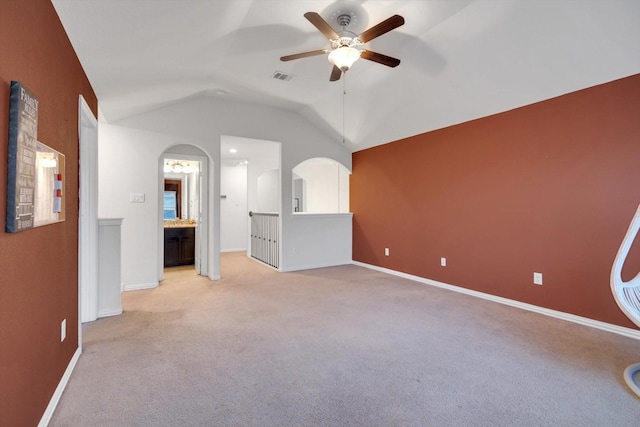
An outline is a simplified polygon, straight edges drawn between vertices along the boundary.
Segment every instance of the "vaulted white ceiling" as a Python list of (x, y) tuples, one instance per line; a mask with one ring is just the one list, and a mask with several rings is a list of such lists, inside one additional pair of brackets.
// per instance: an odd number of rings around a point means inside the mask
[[(296, 111), (338, 141), (344, 132), (347, 146), (354, 151), (507, 110), (640, 72), (640, 0), (185, 0), (52, 0), (72, 43), (96, 93), (105, 119), (111, 122), (197, 96), (215, 97), (265, 105)], [(401, 59), (401, 64), (394, 69), (360, 58), (339, 82), (329, 82), (331, 67), (324, 55), (282, 63), (280, 56), (330, 47), (328, 40), (302, 15), (309, 11), (317, 12), (338, 31), (335, 16), (345, 12), (355, 15), (348, 29), (357, 34), (395, 14), (404, 16), (406, 24), (368, 43), (364, 48)], [(289, 82), (271, 78), (276, 70), (294, 76)]]

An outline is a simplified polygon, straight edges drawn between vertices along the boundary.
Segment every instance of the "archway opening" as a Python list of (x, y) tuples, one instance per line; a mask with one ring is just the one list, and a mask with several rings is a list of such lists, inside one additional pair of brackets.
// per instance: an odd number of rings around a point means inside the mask
[(161, 156), (159, 164), (159, 210), (160, 223), (158, 252), (159, 280), (163, 278), (165, 268), (182, 267), (193, 267), (199, 275), (209, 275), (209, 253), (208, 232), (210, 228), (208, 210), (208, 182), (209, 158), (203, 151), (193, 145), (177, 145), (165, 151)]
[(332, 159), (326, 158), (311, 158), (300, 163), (292, 169), (292, 193), (293, 197), (291, 210), (295, 213), (349, 213), (349, 170), (342, 164)]

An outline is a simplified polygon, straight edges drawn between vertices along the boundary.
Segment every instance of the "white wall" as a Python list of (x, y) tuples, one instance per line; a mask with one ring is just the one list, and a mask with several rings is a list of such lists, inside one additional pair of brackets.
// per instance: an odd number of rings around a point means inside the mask
[(248, 218), (247, 197), (247, 165), (239, 165), (234, 162), (223, 162), (221, 166), (221, 191), (220, 214), (221, 232), (220, 236), (221, 240), (221, 252), (236, 251), (247, 250), (248, 233), (247, 218)]
[[(306, 159), (317, 157), (327, 157), (338, 161), (351, 169), (351, 154), (340, 141), (329, 138), (297, 113), (202, 96), (189, 99), (181, 103), (122, 120), (115, 124), (100, 126), (99, 157), (99, 180), (100, 184), (99, 217), (123, 217), (123, 283), (128, 284), (149, 284), (158, 281), (158, 260), (157, 253), (158, 237), (157, 226), (159, 157), (170, 145), (191, 144), (197, 146), (207, 154), (211, 162), (208, 179), (210, 193), (208, 223), (212, 226), (208, 231), (210, 254), (209, 277), (220, 277), (219, 255), (221, 247), (220, 230), (221, 195), (220, 186), (220, 142), (223, 134), (279, 142), (281, 146), (281, 196), (280, 200), (282, 216), (281, 265), (282, 269), (295, 269), (297, 261), (290, 256), (293, 240), (312, 230), (291, 227), (292, 168)], [(131, 204), (128, 197), (130, 192), (143, 192), (148, 197), (145, 204)], [(318, 263), (335, 261), (328, 250), (319, 254)], [(299, 243), (297, 250), (303, 250), (304, 245), (314, 246), (318, 243), (311, 240)], [(344, 238), (350, 241), (352, 233), (343, 230)], [(350, 262), (350, 255), (340, 260), (341, 263)]]
[[(159, 177), (163, 175), (161, 157), (164, 151), (178, 141), (191, 143), (204, 149), (205, 144), (199, 141), (188, 141), (164, 134), (101, 123), (99, 127), (98, 159), (99, 171), (98, 216), (105, 218), (123, 218), (122, 229), (122, 281), (125, 289), (146, 288), (156, 286), (161, 277), (162, 266), (158, 256), (158, 249), (163, 242), (160, 235), (162, 227), (159, 216), (161, 190)], [(215, 278), (215, 271), (210, 268), (213, 263), (213, 250), (206, 259), (201, 261), (203, 273)], [(129, 197), (130, 193), (144, 193), (145, 203), (131, 203)], [(207, 242), (212, 240), (212, 232), (205, 225), (203, 229)]]
[[(156, 265), (157, 261), (158, 233), (157, 229), (158, 205), (158, 157), (169, 143), (164, 136), (109, 125), (101, 123), (99, 127), (98, 159), (99, 165), (99, 175), (98, 216), (104, 218), (123, 218), (122, 227), (122, 281), (125, 288), (134, 285), (142, 287), (155, 285), (158, 281)], [(129, 198), (130, 193), (144, 193), (145, 203), (131, 203)]]
[[(270, 170), (279, 170), (280, 165), (281, 149), (280, 144), (267, 141), (263, 141), (272, 145), (272, 153), (267, 157), (251, 158), (248, 165), (248, 211), (260, 212), (259, 205), (258, 178), (264, 173)], [(250, 250), (251, 244), (250, 233), (248, 233), (246, 247), (247, 245), (247, 257), (251, 254)], [(247, 226), (249, 231), (251, 227), (250, 222), (251, 224), (250, 218), (247, 218)]]
[[(259, 202), (258, 179), (266, 172), (273, 170), (279, 170), (280, 166), (280, 150), (278, 146), (273, 158), (267, 158), (251, 159), (248, 166), (248, 207), (249, 211), (260, 212), (261, 207)], [(279, 213), (279, 208), (274, 211)]]
[(195, 166), (197, 166), (195, 171), (187, 176), (188, 190), (186, 209), (185, 219), (197, 219), (198, 211), (198, 185), (197, 180), (198, 172), (200, 168), (199, 162), (194, 162)]
[(270, 171), (263, 172), (257, 179), (257, 207), (255, 211), (265, 213), (280, 213), (280, 172), (278, 168)]
[(338, 203), (339, 203), (338, 212), (345, 213), (350, 212), (350, 176), (351, 172), (343, 166), (341, 164), (338, 169), (339, 177), (338, 176), (339, 182), (338, 186), (339, 190)]

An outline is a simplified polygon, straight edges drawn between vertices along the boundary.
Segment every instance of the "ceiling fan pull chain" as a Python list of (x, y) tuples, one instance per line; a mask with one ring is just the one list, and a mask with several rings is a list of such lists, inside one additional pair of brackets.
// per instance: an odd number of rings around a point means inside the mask
[(344, 73), (343, 83), (343, 87), (342, 118), (342, 141), (344, 145), (345, 143), (345, 108), (346, 88), (346, 73)]

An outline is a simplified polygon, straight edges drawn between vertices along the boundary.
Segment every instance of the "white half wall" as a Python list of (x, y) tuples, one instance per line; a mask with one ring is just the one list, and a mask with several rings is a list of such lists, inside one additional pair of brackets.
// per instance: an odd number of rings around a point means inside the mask
[(325, 267), (352, 263), (352, 213), (335, 214), (288, 213), (284, 215), (290, 218), (288, 231), (289, 239), (287, 248), (288, 252), (282, 256), (281, 271), (291, 271)]

